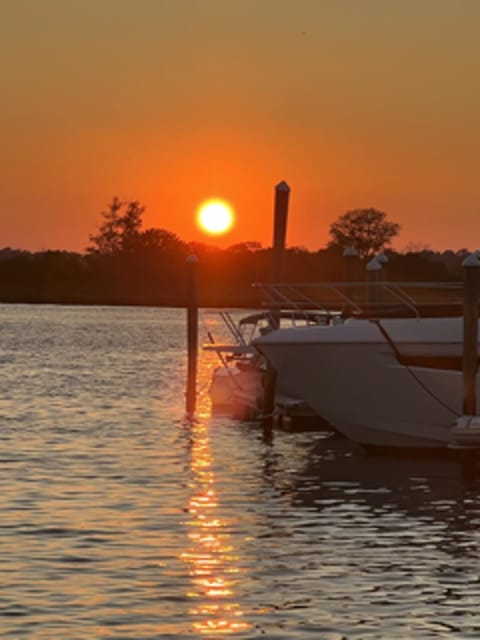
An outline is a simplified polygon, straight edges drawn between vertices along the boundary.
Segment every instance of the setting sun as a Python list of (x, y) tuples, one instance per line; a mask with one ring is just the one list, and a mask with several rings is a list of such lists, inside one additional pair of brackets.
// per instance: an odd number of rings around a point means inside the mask
[(197, 211), (197, 225), (205, 232), (214, 235), (219, 235), (228, 232), (234, 224), (234, 212), (232, 206), (224, 200), (218, 199), (211, 199), (201, 204)]

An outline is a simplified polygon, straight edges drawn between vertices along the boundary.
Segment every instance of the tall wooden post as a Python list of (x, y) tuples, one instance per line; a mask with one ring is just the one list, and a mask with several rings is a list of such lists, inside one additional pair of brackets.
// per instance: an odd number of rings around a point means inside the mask
[[(274, 205), (274, 222), (273, 239), (272, 262), (272, 285), (279, 284), (283, 281), (284, 273), (284, 258), (286, 242), (286, 236), (290, 187), (284, 180), (275, 186)], [(277, 373), (268, 363), (264, 378), (263, 419), (264, 433), (270, 432), (272, 426), (274, 417), (275, 407)], [(279, 311), (273, 303), (270, 312), (270, 324), (273, 329), (278, 329), (280, 326), (280, 315)], [(272, 294), (273, 302), (275, 299), (274, 293)]]
[(476, 414), (476, 379), (478, 364), (478, 306), (480, 291), (480, 258), (474, 253), (465, 258), (462, 264), (464, 271), (464, 306), (463, 329), (463, 411), (464, 415), (472, 416)]
[(198, 311), (197, 288), (197, 274), (198, 258), (194, 255), (190, 255), (187, 259), (187, 276), (188, 280), (187, 285), (187, 351), (188, 355), (187, 374), (186, 407), (187, 416), (193, 416), (196, 408), (196, 399), (197, 391), (196, 387), (197, 369), (198, 345)]
[[(285, 252), (287, 223), (290, 188), (287, 182), (283, 181), (275, 186), (274, 209), (274, 227), (273, 240), (272, 263), (272, 284), (279, 284), (283, 281), (284, 273), (284, 256)], [(275, 313), (275, 309), (271, 309), (271, 313), (272, 325), (275, 329), (279, 327), (279, 314)]]

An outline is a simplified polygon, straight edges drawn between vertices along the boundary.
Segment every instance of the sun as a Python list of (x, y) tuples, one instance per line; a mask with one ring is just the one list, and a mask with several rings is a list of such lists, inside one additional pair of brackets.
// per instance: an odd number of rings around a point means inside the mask
[(196, 218), (198, 226), (205, 232), (212, 235), (220, 235), (229, 231), (233, 225), (235, 220), (235, 216), (233, 208), (229, 203), (224, 200), (215, 198), (207, 200), (200, 205), (198, 209)]

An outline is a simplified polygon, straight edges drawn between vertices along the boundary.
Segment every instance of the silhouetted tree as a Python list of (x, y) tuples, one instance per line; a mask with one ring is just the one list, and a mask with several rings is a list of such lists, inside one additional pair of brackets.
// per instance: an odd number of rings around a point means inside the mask
[(329, 231), (332, 238), (328, 245), (344, 249), (350, 246), (354, 247), (362, 258), (378, 252), (391, 243), (392, 239), (400, 232), (400, 224), (388, 222), (386, 213), (372, 208), (350, 210), (338, 218), (330, 227)]
[(107, 210), (102, 212), (103, 222), (99, 225), (99, 234), (89, 236), (92, 243), (86, 250), (90, 253), (105, 256), (109, 256), (114, 255), (120, 252), (131, 250), (138, 244), (142, 222), (142, 218), (145, 208), (141, 206), (137, 201), (125, 202), (120, 201), (115, 195)]
[(146, 208), (141, 206), (138, 201), (123, 202), (114, 196), (107, 210), (102, 212), (103, 221), (100, 225), (98, 234), (89, 236), (92, 243), (87, 249), (87, 253), (103, 256), (117, 256), (134, 253), (137, 257), (149, 255), (153, 252), (164, 252), (176, 253), (183, 256), (186, 251), (186, 245), (173, 233), (164, 229), (150, 228), (142, 231), (142, 218)]

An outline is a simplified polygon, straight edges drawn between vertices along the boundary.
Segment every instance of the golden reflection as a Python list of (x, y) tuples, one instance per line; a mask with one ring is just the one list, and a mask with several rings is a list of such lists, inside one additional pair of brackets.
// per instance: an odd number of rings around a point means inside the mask
[(207, 424), (193, 423), (191, 427), (192, 431), (191, 452), (191, 468), (194, 473), (193, 493), (188, 504), (188, 512), (192, 517), (189, 523), (190, 531), (188, 535), (190, 546), (181, 556), (188, 565), (193, 589), (187, 595), (196, 602), (189, 612), (197, 618), (193, 624), (194, 631), (200, 635), (223, 636), (244, 632), (250, 626), (243, 618), (243, 613), (235, 599), (235, 587), (240, 571), (235, 563), (238, 559), (235, 555), (226, 524), (219, 514), (219, 505), (215, 488), (215, 480), (212, 468), (212, 458)]

